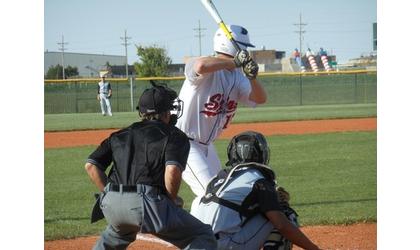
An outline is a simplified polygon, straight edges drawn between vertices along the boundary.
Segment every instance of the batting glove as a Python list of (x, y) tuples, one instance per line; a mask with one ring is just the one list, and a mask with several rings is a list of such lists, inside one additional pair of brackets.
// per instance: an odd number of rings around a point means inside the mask
[(247, 78), (251, 80), (255, 79), (257, 77), (259, 68), (257, 63), (255, 62), (251, 59), (250, 61), (246, 63), (243, 67), (243, 70)]
[(248, 51), (246, 50), (239, 50), (236, 54), (234, 58), (234, 62), (237, 68), (238, 67), (244, 67), (251, 59)]

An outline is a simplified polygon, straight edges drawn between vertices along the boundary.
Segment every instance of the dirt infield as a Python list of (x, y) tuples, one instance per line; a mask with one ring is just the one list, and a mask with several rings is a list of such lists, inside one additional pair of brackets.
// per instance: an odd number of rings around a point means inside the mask
[[(323, 249), (358, 250), (370, 250), (377, 249), (377, 225), (370, 223), (368, 224), (358, 224), (346, 226), (320, 226), (302, 227), (302, 231), (311, 239)], [(72, 250), (70, 249), (85, 250), (92, 249), (93, 246), (98, 237), (85, 237), (69, 240), (47, 241), (44, 248), (46, 250)], [(176, 248), (149, 236), (143, 236), (144, 239), (149, 238), (149, 240), (137, 240), (127, 249), (132, 250), (137, 249), (156, 250), (178, 249)], [(297, 246), (292, 249), (302, 249)]]
[[(279, 122), (244, 124), (233, 124), (222, 134), (221, 138), (230, 138), (237, 133), (249, 130), (257, 131), (267, 135), (298, 134), (335, 132), (344, 131), (369, 131), (376, 130), (377, 126), (377, 122), (376, 118), (363, 118), (359, 119), (320, 120), (312, 121), (301, 121)], [(376, 223), (370, 223), (366, 224), (357, 224), (346, 226), (315, 226), (303, 227), (302, 230), (316, 243), (323, 249), (338, 249), (342, 250), (346, 249), (370, 250), (376, 249), (377, 245), (377, 227)], [(111, 133), (116, 130), (97, 130), (93, 131), (55, 132), (48, 132), (44, 133), (44, 148), (54, 148), (71, 147), (87, 145), (97, 145)], [(91, 249), (98, 237), (99, 236), (93, 236), (68, 240), (46, 241), (44, 249), (49, 250), (67, 250), (76, 249), (78, 250)], [(176, 249), (176, 248), (156, 239), (146, 235), (136, 241), (128, 248), (129, 250), (138, 249), (154, 250), (171, 249)], [(293, 249), (302, 249), (295, 246)]]
[[(295, 121), (261, 123), (237, 124), (232, 124), (222, 133), (221, 138), (229, 138), (238, 133), (248, 130), (252, 130), (260, 132), (265, 135), (298, 134), (335, 132), (342, 131), (365, 131), (376, 130), (377, 126), (377, 122), (376, 118), (361, 118), (359, 119), (347, 119), (325, 120)], [(87, 145), (97, 145), (111, 133), (117, 130), (99, 130), (83, 131), (61, 132), (48, 132), (44, 133), (44, 148), (52, 148), (71, 147)]]

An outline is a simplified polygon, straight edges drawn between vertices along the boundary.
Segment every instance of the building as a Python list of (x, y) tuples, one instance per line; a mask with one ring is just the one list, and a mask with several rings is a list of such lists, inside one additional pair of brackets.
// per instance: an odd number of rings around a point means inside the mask
[(285, 52), (283, 51), (269, 50), (261, 49), (263, 50), (253, 50), (249, 51), (251, 56), (256, 63), (261, 64), (280, 64), (282, 58), (285, 57)]
[[(113, 78), (125, 78), (126, 76), (126, 69), (125, 65), (111, 65), (108, 69), (110, 73)], [(134, 65), (128, 65), (128, 74), (129, 76), (133, 76), (136, 74)]]
[[(106, 65), (110, 65), (111, 69), (115, 66), (124, 66), (123, 76), (125, 77), (125, 64), (126, 60), (125, 56), (113, 55), (88, 54), (82, 53), (76, 53), (64, 52), (64, 67), (70, 66), (73, 67), (77, 67), (79, 73), (79, 77), (98, 77), (100, 70), (107, 69)], [(53, 52), (45, 51), (44, 54), (44, 76), (50, 67), (58, 65), (62, 65), (62, 52)], [(130, 68), (132, 74), (134, 71), (133, 67), (129, 67), (129, 73), (130, 75)], [(118, 77), (118, 75), (113, 74), (114, 77)]]
[(172, 64), (168, 65), (168, 75), (171, 76), (183, 76), (184, 74), (185, 67), (185, 63), (181, 63), (183, 64)]
[(343, 64), (338, 65), (338, 69), (341, 70), (376, 70), (377, 68), (377, 56), (376, 51), (368, 53), (363, 53), (360, 57), (351, 59), (347, 62)]
[(249, 51), (250, 55), (253, 59), (259, 66), (259, 71), (262, 72), (271, 72), (282, 71), (282, 60), (285, 56), (285, 51), (267, 50), (264, 47), (260, 50), (253, 50)]

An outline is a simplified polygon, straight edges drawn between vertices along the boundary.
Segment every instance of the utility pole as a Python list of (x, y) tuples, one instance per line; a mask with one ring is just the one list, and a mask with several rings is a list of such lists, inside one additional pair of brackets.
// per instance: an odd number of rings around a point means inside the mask
[(131, 111), (134, 111), (133, 93), (133, 80), (131, 77), (129, 80), (128, 75), (128, 61), (127, 46), (130, 45), (127, 41), (129, 39), (131, 39), (131, 37), (127, 37), (127, 32), (125, 29), (124, 36), (125, 37), (120, 37), (124, 42), (123, 41), (122, 45), (125, 46), (125, 55), (126, 63), (125, 61), (126, 71), (126, 77), (130, 82), (130, 97), (131, 107)]
[(126, 77), (128, 80), (128, 61), (127, 50), (127, 46), (131, 44), (127, 43), (127, 40), (132, 38), (131, 37), (127, 37), (127, 33), (125, 29), (124, 37), (120, 37), (124, 42), (121, 44), (125, 46), (125, 50), (126, 64), (125, 63), (126, 69)]
[(200, 57), (202, 53), (201, 46), (201, 39), (204, 35), (200, 32), (207, 29), (203, 28), (201, 28), (200, 19), (198, 22), (198, 28), (192, 30), (198, 31), (198, 35), (196, 35), (194, 36), (199, 38), (199, 55)]
[(300, 43), (299, 42), (300, 49), (299, 51), (302, 58), (302, 49), (303, 35), (306, 31), (303, 30), (303, 26), (305, 26), (308, 24), (306, 23), (302, 23), (302, 14), (300, 13), (299, 23), (296, 23), (293, 25), (298, 26), (299, 26), (299, 30), (294, 32), (299, 33), (299, 37)]
[(62, 51), (62, 69), (63, 79), (65, 79), (65, 74), (64, 59), (64, 50), (65, 50), (67, 49), (63, 46), (69, 44), (64, 42), (64, 37), (62, 34), (62, 42), (60, 43), (56, 43), (62, 47), (59, 47), (59, 50)]

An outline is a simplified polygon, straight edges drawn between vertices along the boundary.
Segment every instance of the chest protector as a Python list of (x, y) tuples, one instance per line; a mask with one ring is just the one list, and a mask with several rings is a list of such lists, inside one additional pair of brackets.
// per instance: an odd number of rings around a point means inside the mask
[(198, 211), (196, 216), (205, 223), (212, 225), (214, 232), (236, 232), (253, 216), (258, 213), (259, 205), (256, 203), (252, 204), (244, 202), (253, 189), (254, 183), (259, 180), (264, 178), (271, 181), (275, 181), (275, 173), (267, 166), (262, 164), (251, 162), (237, 165), (229, 171), (225, 170), (220, 171), (217, 176), (212, 179), (208, 185), (205, 196), (201, 199)]

